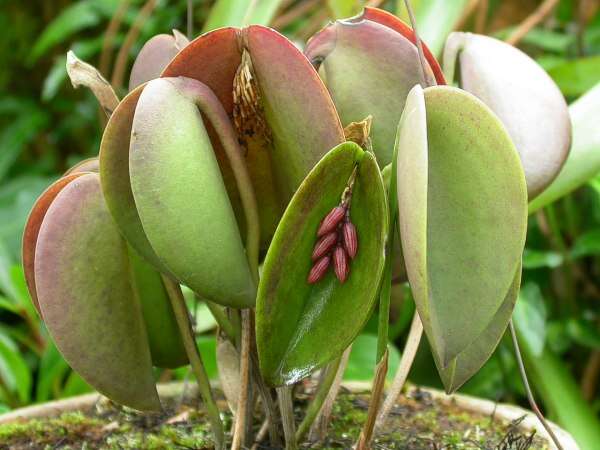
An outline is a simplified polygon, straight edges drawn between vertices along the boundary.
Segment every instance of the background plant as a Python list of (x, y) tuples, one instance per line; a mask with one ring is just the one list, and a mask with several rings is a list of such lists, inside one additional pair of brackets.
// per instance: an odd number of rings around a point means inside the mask
[[(0, 348), (2, 391), (2, 403), (8, 408), (84, 391), (87, 387), (68, 368), (48, 340), (27, 295), (17, 255), (23, 221), (34, 199), (51, 181), (76, 161), (97, 153), (102, 120), (93, 97), (84, 91), (72, 91), (64, 71), (64, 53), (72, 47), (82, 59), (101, 62), (102, 47), (109, 23), (119, 9), (119, 1), (82, 1), (74, 2), (44, 2), (41, 13), (35, 2), (7, 2), (0, 15), (4, 35), (2, 53), (4, 72), (0, 74), (1, 91), (9, 93), (0, 100), (0, 211), (2, 322)], [(600, 181), (594, 178), (569, 196), (539, 208), (530, 218), (524, 265), (523, 287), (516, 311), (516, 325), (525, 344), (524, 352), (532, 377), (551, 416), (578, 435), (585, 435), (585, 424), (593, 423), (600, 408), (597, 382), (600, 371), (599, 293), (597, 279), (600, 248)], [(559, 1), (553, 7), (517, 44), (544, 65), (569, 100), (573, 102), (600, 81), (600, 21), (596, 1)], [(527, 16), (538, 6), (538, 2), (485, 1), (475, 2), (422, 2), (414, 4), (425, 42), (444, 42), (435, 30), (451, 30), (461, 21), (460, 28), (481, 31), (510, 39)], [(270, 23), (301, 42), (319, 28), (331, 16), (343, 17), (359, 10), (359, 3), (339, 1), (315, 2), (282, 2)], [(524, 401), (511, 350), (504, 341), (486, 366), (462, 390), (502, 401)], [(185, 2), (158, 2), (143, 23), (126, 58), (126, 68), (146, 38), (174, 27), (185, 30)], [(403, 285), (395, 286), (389, 335), (401, 346), (414, 307)], [(212, 28), (224, 23), (238, 24), (247, 2), (238, 2), (235, 17), (227, 15), (227, 8), (208, 2), (195, 2), (195, 27)], [(114, 39), (117, 48), (123, 43), (144, 4), (132, 0)], [(413, 370), (412, 381), (437, 385), (437, 375), (425, 351), (418, 353), (419, 370)], [(572, 112), (593, 122), (600, 95), (596, 89), (586, 103), (572, 107)], [(591, 125), (578, 136), (589, 141), (589, 150), (598, 149), (597, 129)], [(205, 307), (198, 314), (198, 333), (213, 325)], [(377, 318), (372, 318), (361, 341), (374, 340)], [(400, 3), (380, 2), (387, 10), (405, 14)], [(209, 338), (201, 338), (207, 357), (215, 346)], [(457, 5), (443, 14), (432, 12), (443, 3)], [(584, 159), (581, 168), (594, 172), (598, 167)], [(350, 367), (371, 370), (372, 365), (355, 364), (351, 358)], [(354, 361), (366, 354), (354, 349)], [(361, 371), (352, 376), (369, 378)], [(567, 401), (573, 408), (561, 408)], [(432, 45), (433, 52), (442, 46)]]

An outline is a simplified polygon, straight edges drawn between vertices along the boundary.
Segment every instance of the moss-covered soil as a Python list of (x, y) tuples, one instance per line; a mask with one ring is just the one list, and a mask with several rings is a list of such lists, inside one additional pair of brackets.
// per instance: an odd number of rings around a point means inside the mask
[[(0, 449), (156, 449), (211, 449), (210, 432), (203, 413), (193, 408), (194, 399), (177, 399), (166, 406), (165, 413), (151, 415), (139, 413), (117, 407), (111, 403), (100, 402), (89, 411), (65, 413), (61, 417), (0, 425)], [(397, 405), (388, 421), (387, 428), (374, 442), (373, 449), (440, 450), (445, 449), (511, 450), (544, 449), (548, 448), (540, 439), (519, 429), (518, 424), (504, 423), (492, 417), (466, 413), (451, 405), (443, 405), (433, 400), (428, 394), (417, 390)], [(343, 392), (335, 405), (331, 431), (326, 441), (319, 443), (304, 443), (301, 448), (324, 449), (351, 449), (365, 420), (369, 399), (368, 395)], [(298, 420), (309, 396), (301, 393), (298, 397)], [(276, 450), (264, 443), (256, 448), (264, 450)], [(225, 426), (231, 427), (231, 416), (225, 415)], [(258, 419), (255, 427), (260, 426)]]

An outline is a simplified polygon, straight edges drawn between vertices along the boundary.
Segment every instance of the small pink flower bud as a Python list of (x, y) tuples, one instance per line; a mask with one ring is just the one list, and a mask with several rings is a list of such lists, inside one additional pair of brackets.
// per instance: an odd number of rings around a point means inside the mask
[(315, 261), (319, 259), (330, 251), (336, 243), (338, 238), (338, 233), (334, 231), (325, 235), (318, 240), (314, 248), (312, 255), (312, 260)]
[(309, 284), (313, 284), (317, 282), (322, 279), (326, 272), (330, 264), (331, 260), (330, 256), (324, 256), (315, 263), (312, 268), (308, 276), (307, 281)]
[(333, 257), (334, 269), (336, 276), (341, 283), (344, 283), (346, 280), (349, 272), (348, 259), (346, 252), (342, 246), (338, 245), (335, 249), (333, 253)]
[(317, 232), (317, 236), (320, 237), (334, 230), (345, 216), (346, 210), (343, 206), (337, 206), (332, 209), (322, 221)]
[(342, 228), (344, 246), (349, 257), (352, 259), (356, 256), (358, 244), (357, 233), (355, 226), (348, 220), (344, 224)]

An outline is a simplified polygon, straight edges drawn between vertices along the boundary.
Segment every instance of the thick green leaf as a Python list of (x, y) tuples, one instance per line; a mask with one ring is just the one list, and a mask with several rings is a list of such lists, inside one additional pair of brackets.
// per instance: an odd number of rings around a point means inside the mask
[(72, 368), (99, 391), (117, 402), (142, 410), (159, 410), (160, 405), (153, 379), (151, 357), (140, 305), (133, 292), (129, 276), (129, 263), (126, 247), (103, 201), (98, 174), (87, 173), (75, 178), (60, 191), (46, 212), (38, 235), (35, 256), (35, 280), (40, 308), (46, 325), (58, 348)]
[[(292, 43), (274, 30), (259, 26), (252, 26), (245, 29), (223, 28), (203, 35), (193, 41), (175, 57), (163, 73), (163, 77), (188, 77), (202, 82), (214, 92), (229, 115), (234, 116), (234, 79), (243, 61), (241, 48), (247, 51), (251, 61), (248, 69), (257, 85), (242, 87), (258, 99), (257, 104), (244, 105), (248, 129), (238, 130), (238, 138), (243, 144), (248, 168), (259, 206), (262, 244), (264, 248), (268, 245), (287, 203), (303, 179), (325, 153), (344, 140), (343, 130), (329, 94), (310, 63)], [(208, 129), (231, 201), (239, 218), (239, 197), (229, 164), (219, 143), (209, 125)]]
[[(292, 384), (341, 354), (361, 330), (372, 311), (384, 265), (384, 249), (387, 232), (387, 209), (383, 182), (374, 157), (353, 143), (344, 143), (331, 150), (310, 173), (294, 196), (279, 225), (264, 263), (257, 301), (256, 327), (260, 369), (267, 382), (272, 385)], [(357, 230), (359, 245), (358, 253), (350, 265), (350, 276), (342, 285), (331, 271), (319, 282), (310, 286), (306, 280), (312, 265), (311, 256), (319, 223), (332, 208), (337, 205), (355, 166), (358, 170), (353, 191), (350, 216)]]
[(519, 265), (512, 284), (502, 304), (483, 332), (469, 345), (444, 369), (441, 363), (436, 360), (436, 365), (445, 388), (446, 392), (451, 393), (458, 389), (482, 368), (494, 352), (506, 330), (512, 315), (519, 292), (521, 277), (521, 268)]
[(146, 82), (159, 77), (163, 70), (178, 52), (189, 43), (186, 37), (175, 30), (173, 35), (161, 34), (154, 36), (146, 42), (139, 52), (135, 60), (130, 74), (129, 85), (129, 92)]
[(101, 180), (103, 192), (106, 204), (122, 234), (131, 246), (142, 256), (161, 272), (168, 273), (167, 269), (155, 253), (146, 236), (137, 209), (131, 188), (129, 170), (129, 158), (132, 124), (138, 100), (144, 86), (140, 86), (127, 95), (119, 104), (112, 114), (103, 134), (99, 155)]
[(473, 96), (459, 89), (443, 86), (428, 88), (424, 91), (416, 85), (408, 99), (399, 128), (398, 147), (398, 191), (400, 232), (408, 276), (417, 306), (433, 351), (443, 369), (482, 334), (505, 300), (519, 266), (526, 233), (526, 192), (524, 176), (515, 148), (502, 124), (487, 107)]
[(218, 303), (235, 307), (253, 306), (256, 292), (235, 218), (209, 138), (196, 105), (179, 91), (170, 80), (156, 79), (148, 83), (139, 98), (133, 121), (131, 149), (129, 163), (131, 187), (143, 228), (153, 248), (169, 271), (180, 281), (202, 296)]
[(56, 197), (67, 184), (82, 175), (79, 173), (75, 173), (66, 176), (58, 180), (45, 190), (36, 201), (31, 211), (24, 229), (23, 237), (22, 258), (24, 272), (27, 285), (31, 298), (38, 312), (41, 313), (37, 296), (37, 291), (35, 283), (35, 255), (39, 232), (48, 209)]
[[(409, 90), (421, 80), (422, 73), (416, 46), (406, 37), (387, 26), (361, 16), (356, 18), (336, 21), (314, 36), (309, 42), (305, 50), (306, 56), (318, 67), (332, 97), (343, 124), (347, 125), (352, 122), (359, 122), (369, 115), (373, 117), (371, 136), (374, 151), (381, 167), (391, 163), (397, 125)], [(429, 76), (433, 78), (433, 72), (428, 70)]]
[(158, 367), (173, 368), (187, 364), (188, 360), (186, 352), (181, 339), (181, 335), (175, 318), (169, 297), (160, 274), (136, 253), (133, 249), (129, 247), (129, 257), (131, 265), (132, 279), (136, 294), (140, 302), (147, 332), (153, 364)]
[(485, 103), (500, 119), (506, 127), (519, 153), (524, 169), (527, 182), (529, 199), (532, 199), (542, 192), (557, 176), (567, 158), (571, 143), (571, 125), (567, 105), (558, 87), (543, 69), (529, 56), (512, 46), (493, 38), (475, 34), (454, 32), (448, 38), (444, 52), (444, 70), (448, 80), (459, 78), (460, 87), (472, 93)]
[(573, 127), (573, 144), (572, 149), (564, 166), (555, 180), (542, 194), (530, 203), (529, 211), (533, 212), (567, 194), (595, 176), (600, 170), (600, 130), (597, 119), (599, 113), (600, 97), (600, 83), (571, 105), (569, 111)]

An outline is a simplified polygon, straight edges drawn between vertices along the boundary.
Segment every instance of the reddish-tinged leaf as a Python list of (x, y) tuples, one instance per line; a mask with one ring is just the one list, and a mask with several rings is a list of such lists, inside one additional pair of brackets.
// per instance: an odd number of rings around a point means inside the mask
[(25, 280), (34, 305), (41, 316), (35, 281), (35, 254), (39, 231), (47, 211), (50, 206), (56, 197), (67, 184), (83, 174), (81, 173), (75, 173), (66, 176), (58, 180), (49, 187), (40, 196), (36, 201), (30, 213), (24, 229), (22, 244), (22, 257)]
[(151, 357), (140, 305), (134, 293), (129, 275), (129, 263), (126, 245), (104, 203), (98, 174), (87, 173), (76, 177), (61, 190), (48, 209), (39, 231), (35, 255), (35, 281), (39, 303), (44, 321), (58, 348), (72, 368), (97, 390), (117, 402), (141, 410), (160, 410), (160, 405), (153, 378)]
[(180, 33), (176, 35), (161, 34), (154, 36), (147, 41), (141, 49), (136, 58), (130, 73), (129, 86), (129, 92), (146, 82), (159, 77), (164, 69), (178, 52), (190, 42)]
[[(369, 7), (365, 7), (362, 17), (384, 25), (398, 32), (408, 39), (414, 44), (416, 44), (416, 40), (414, 32), (411, 27), (396, 16), (382, 9)], [(433, 72), (437, 84), (442, 85), (447, 84), (442, 70), (439, 63), (428, 47), (425, 42), (422, 41), (423, 53), (427, 61)]]

